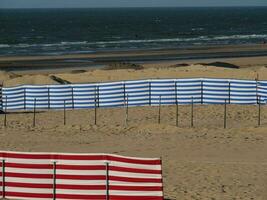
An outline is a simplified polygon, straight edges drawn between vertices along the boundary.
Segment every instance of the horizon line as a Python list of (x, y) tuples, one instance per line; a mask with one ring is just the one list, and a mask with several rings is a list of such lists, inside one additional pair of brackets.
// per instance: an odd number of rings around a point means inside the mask
[(132, 6), (126, 7), (116, 7), (118, 6), (111, 7), (113, 6), (107, 7), (25, 7), (21, 8), (17, 7), (8, 7), (0, 8), (0, 10), (9, 9), (97, 9), (114, 9), (118, 8), (122, 9), (129, 8), (234, 8), (251, 7), (267, 7), (267, 5), (261, 6), (263, 5), (236, 5), (230, 6), (228, 5), (222, 6), (218, 5), (220, 6), (140, 6), (130, 7)]

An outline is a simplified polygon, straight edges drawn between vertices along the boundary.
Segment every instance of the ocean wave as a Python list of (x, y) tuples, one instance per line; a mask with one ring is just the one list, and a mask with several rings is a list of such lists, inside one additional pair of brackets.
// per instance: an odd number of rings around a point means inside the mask
[(22, 48), (35, 47), (52, 47), (67, 46), (82, 45), (86, 45), (87, 43), (87, 41), (83, 41), (71, 42), (64, 41), (62, 42), (56, 43), (40, 44), (29, 44), (23, 43), (11, 45), (8, 46), (13, 47)]
[(0, 48), (7, 48), (11, 46), (7, 44), (0, 44)]
[(214, 37), (214, 39), (219, 40), (235, 39), (267, 39), (267, 34), (253, 34), (249, 35), (236, 35), (224, 36), (220, 36)]
[(110, 41), (91, 42), (90, 43), (88, 42), (87, 44), (95, 44), (99, 45), (112, 44), (118, 44), (137, 43), (156, 43), (175, 42), (182, 42), (199, 41), (203, 41), (222, 40), (243, 39), (262, 39), (266, 38), (267, 40), (267, 34), (258, 35), (256, 34), (253, 34), (249, 35), (239, 35), (221, 36), (202, 36), (191, 38), (172, 38), (154, 39), (135, 40), (128, 40)]
[(114, 45), (114, 46), (130, 44), (139, 44), (160, 43), (191, 42), (196, 43), (201, 42), (220, 41), (239, 40), (260, 39), (267, 39), (267, 34), (249, 34), (247, 35), (231, 35), (225, 36), (227, 35), (215, 36), (202, 36), (187, 38), (178, 37), (176, 38), (165, 38), (155, 39), (125, 40), (102, 41), (91, 42), (87, 41), (82, 41), (72, 42), (64, 41), (56, 43), (38, 44), (29, 44), (25, 43), (13, 44), (0, 44), (0, 48), (17, 48), (21, 49), (34, 48), (54, 48), (78, 46), (92, 47), (105, 48), (106, 46), (110, 46)]

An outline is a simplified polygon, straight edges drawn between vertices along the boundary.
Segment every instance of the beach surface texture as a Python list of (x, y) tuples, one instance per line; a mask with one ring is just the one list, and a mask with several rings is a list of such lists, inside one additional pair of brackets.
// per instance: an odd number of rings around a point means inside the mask
[[(261, 126), (258, 126), (258, 105), (227, 105), (227, 126), (224, 130), (224, 105), (194, 105), (194, 126), (191, 128), (191, 117), (192, 107), (188, 105), (179, 106), (178, 128), (176, 124), (176, 106), (162, 106), (160, 125), (158, 118), (159, 110), (158, 106), (148, 107), (130, 107), (128, 113), (128, 122), (126, 127), (125, 120), (125, 108), (102, 108), (97, 110), (97, 125), (95, 125), (95, 109), (81, 110), (66, 110), (66, 125), (63, 124), (64, 111), (42, 111), (36, 113), (36, 126), (32, 127), (33, 113), (27, 113), (15, 112), (6, 114), (7, 126), (4, 127), (4, 114), (0, 115), (0, 146), (2, 150), (9, 151), (49, 152), (108, 153), (141, 157), (162, 157), (163, 161), (164, 191), (165, 198), (169, 200), (181, 199), (186, 200), (197, 199), (235, 200), (267, 199), (267, 158), (266, 154), (267, 148), (267, 117), (265, 104), (261, 106)], [(52, 72), (19, 73), (4, 71), (0, 71), (0, 78), (4, 83), (5, 87), (23, 84), (61, 84), (62, 82), (75, 83), (104, 82), (122, 80), (130, 80), (156, 78), (189, 78), (196, 77), (227, 78), (259, 80), (267, 80), (267, 57), (256, 57), (254, 58), (232, 58), (216, 60), (199, 60), (181, 63), (176, 61), (149, 63), (140, 66), (121, 64), (109, 66), (102, 69), (82, 70), (72, 70), (65, 73), (52, 71)]]

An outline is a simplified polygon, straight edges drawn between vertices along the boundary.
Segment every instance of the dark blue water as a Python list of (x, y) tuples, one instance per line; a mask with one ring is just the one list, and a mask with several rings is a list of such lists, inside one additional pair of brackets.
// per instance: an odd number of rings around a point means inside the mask
[(267, 7), (248, 7), (246, 8), (147, 8), (115, 9), (58, 9), (14, 10), (0, 10), (0, 55), (17, 55), (50, 54), (85, 53), (106, 50), (115, 50), (157, 48), (178, 48), (186, 46), (220, 45), (223, 44), (250, 44), (261, 43), (267, 39)]

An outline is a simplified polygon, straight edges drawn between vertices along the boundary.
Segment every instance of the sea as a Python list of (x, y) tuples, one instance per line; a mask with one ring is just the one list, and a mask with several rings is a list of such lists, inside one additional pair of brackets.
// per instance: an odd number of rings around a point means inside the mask
[(205, 7), (201, 8), (105, 8), (75, 9), (0, 9), (0, 56), (33, 55), (51, 55), (74, 54), (88, 53), (108, 51), (122, 51), (144, 49), (184, 48), (189, 46), (222, 45), (257, 44), (267, 42), (267, 7)]

